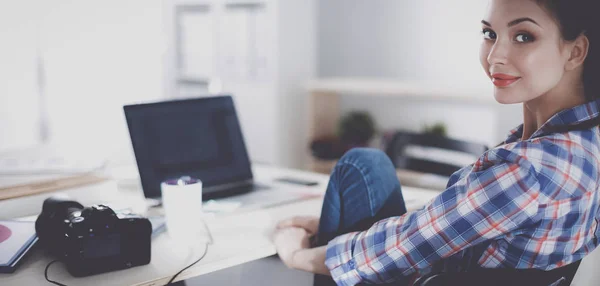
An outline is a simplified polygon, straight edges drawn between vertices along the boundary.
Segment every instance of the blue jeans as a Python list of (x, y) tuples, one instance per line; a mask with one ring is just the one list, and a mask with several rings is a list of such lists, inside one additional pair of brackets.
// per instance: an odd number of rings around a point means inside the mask
[[(332, 172), (323, 203), (318, 233), (315, 240), (315, 245), (325, 245), (332, 239), (339, 235), (350, 232), (366, 230), (376, 222), (385, 218), (406, 214), (406, 207), (394, 166), (388, 156), (381, 151), (375, 149), (357, 148), (349, 151), (340, 159)], [(314, 286), (335, 285), (330, 276), (315, 275)]]

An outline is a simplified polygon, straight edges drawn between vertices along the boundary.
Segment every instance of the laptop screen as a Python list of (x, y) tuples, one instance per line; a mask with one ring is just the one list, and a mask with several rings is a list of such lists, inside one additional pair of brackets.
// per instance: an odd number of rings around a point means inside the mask
[(136, 159), (145, 196), (151, 198), (160, 197), (160, 185), (162, 181), (183, 176), (189, 176), (199, 178), (203, 183), (204, 188), (243, 181), (252, 180), (252, 173), (248, 156), (233, 101), (231, 96), (219, 96), (123, 106)]

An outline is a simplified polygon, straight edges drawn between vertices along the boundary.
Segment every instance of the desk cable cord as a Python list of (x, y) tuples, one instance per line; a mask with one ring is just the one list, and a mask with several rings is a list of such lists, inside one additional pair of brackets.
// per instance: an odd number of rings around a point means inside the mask
[(208, 251), (208, 248), (209, 244), (213, 244), (213, 238), (211, 233), (208, 227), (204, 221), (203, 219), (200, 219), (206, 232), (208, 236), (209, 240), (205, 245), (204, 253), (198, 259), (187, 266), (181, 270), (172, 277), (167, 284), (168, 285), (172, 285), (172, 283), (176, 278), (179, 275), (186, 270), (190, 268), (202, 260), (206, 255)]
[(64, 286), (68, 286), (66, 285), (49, 279), (48, 274), (49, 267), (54, 263), (59, 261), (58, 259), (56, 260), (54, 260), (48, 263), (45, 269), (44, 274), (45, 278), (48, 282), (53, 284), (55, 285)]
[[(172, 277), (167, 284), (167, 285), (171, 285), (172, 283), (176, 278), (176, 277), (186, 270), (193, 266), (202, 260), (206, 255), (208, 251), (208, 246), (209, 244), (213, 244), (213, 239), (212, 235), (205, 222), (201, 218), (200, 222), (201, 221), (205, 230), (208, 235), (209, 240), (205, 245), (204, 251), (202, 255), (198, 259), (181, 270)], [(66, 285), (56, 281), (50, 280), (48, 276), (48, 271), (51, 265), (60, 260), (56, 259), (48, 263), (45, 269), (44, 274), (46, 281), (55, 285), (62, 286), (68, 286)]]

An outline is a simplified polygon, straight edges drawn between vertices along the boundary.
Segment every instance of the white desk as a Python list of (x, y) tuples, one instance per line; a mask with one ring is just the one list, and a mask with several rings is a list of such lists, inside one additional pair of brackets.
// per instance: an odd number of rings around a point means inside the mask
[[(276, 254), (274, 246), (271, 242), (270, 235), (276, 222), (284, 218), (296, 215), (319, 215), (321, 209), (322, 197), (328, 182), (328, 176), (320, 174), (294, 170), (260, 166), (253, 169), (255, 176), (261, 182), (271, 182), (275, 178), (282, 176), (291, 176), (319, 181), (320, 185), (313, 187), (299, 187), (293, 190), (306, 195), (307, 199), (288, 204), (280, 205), (262, 209), (248, 210), (232, 214), (209, 217), (205, 220), (215, 242), (209, 246), (207, 255), (196, 265), (179, 275), (177, 280), (186, 279), (230, 267)], [(193, 250), (174, 241), (164, 232), (152, 240), (152, 259), (150, 264), (129, 269), (80, 278), (71, 277), (61, 263), (52, 264), (49, 273), (50, 279), (69, 285), (165, 285), (174, 274), (201, 256), (204, 249), (204, 244), (198, 244)], [(138, 213), (146, 207), (142, 192), (139, 188), (133, 189), (117, 189), (115, 181), (88, 187), (64, 191), (74, 199), (85, 205), (102, 202), (112, 202), (129, 205)], [(44, 277), (44, 267), (55, 258), (46, 255), (41, 249), (35, 249), (25, 260), (13, 274), (0, 274), (0, 285), (43, 285), (47, 283)], [(0, 202), (0, 218), (6, 218), (37, 214), (41, 208), (43, 200), (52, 194), (44, 194)], [(403, 192), (409, 209), (417, 207), (439, 194), (438, 192), (415, 188), (403, 187)]]

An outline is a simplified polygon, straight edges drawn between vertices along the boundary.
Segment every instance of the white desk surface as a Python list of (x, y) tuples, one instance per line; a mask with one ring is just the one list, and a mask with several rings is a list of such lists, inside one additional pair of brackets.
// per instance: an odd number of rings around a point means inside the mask
[[(205, 220), (213, 238), (213, 244), (209, 245), (207, 255), (197, 264), (179, 275), (177, 280), (186, 279), (241, 264), (276, 254), (270, 236), (276, 222), (284, 218), (297, 215), (320, 215), (322, 199), (328, 180), (328, 176), (320, 174), (294, 170), (260, 166), (256, 166), (253, 171), (257, 180), (263, 182), (272, 182), (274, 178), (282, 176), (291, 176), (319, 181), (320, 185), (313, 187), (298, 187), (293, 190), (306, 195), (307, 199), (262, 209), (244, 210), (225, 215), (209, 216)], [(54, 263), (49, 271), (50, 279), (69, 285), (164, 285), (177, 272), (201, 256), (204, 250), (204, 243), (189, 247), (171, 239), (165, 231), (152, 239), (152, 258), (150, 264), (133, 268), (80, 278), (71, 277), (61, 263)], [(92, 186), (68, 190), (64, 192), (85, 205), (104, 202), (113, 202), (118, 205), (129, 205), (136, 212), (141, 213), (146, 208), (142, 191), (138, 188), (123, 189), (117, 188), (117, 184), (113, 181)], [(13, 274), (0, 274), (0, 285), (45, 285), (44, 268), (54, 257), (49, 256), (41, 249), (34, 249)], [(0, 201), (0, 219), (37, 215), (41, 208), (43, 200), (53, 194), (41, 194), (36, 196)], [(409, 209), (417, 208), (439, 194), (439, 192), (416, 188), (403, 187), (403, 193)], [(195, 219), (190, 219), (190, 223), (194, 223)]]

